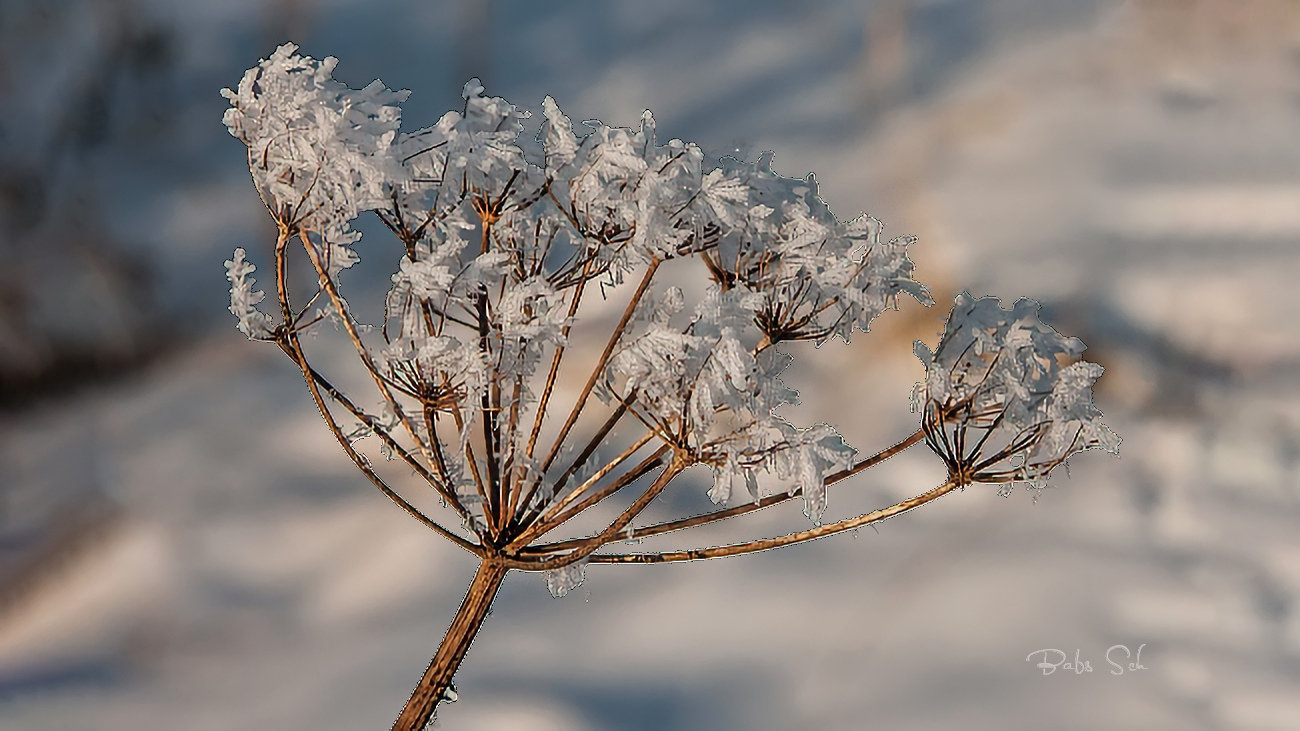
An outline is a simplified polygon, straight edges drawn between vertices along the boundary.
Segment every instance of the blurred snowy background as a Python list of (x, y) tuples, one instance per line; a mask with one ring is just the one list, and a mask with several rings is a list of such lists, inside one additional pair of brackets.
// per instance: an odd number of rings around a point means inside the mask
[[(1097, 401), (1125, 442), (1120, 460), (1088, 453), (1038, 499), (973, 488), (872, 530), (740, 559), (658, 567), (593, 567), (580, 590), (553, 600), (539, 576), (511, 576), (457, 679), (462, 698), (440, 714), (445, 729), (1242, 729), (1300, 729), (1300, 339), (1294, 284), (1300, 269), (1300, 4), (1287, 0), (623, 0), (608, 3), (102, 0), (2, 0), (0, 17), (0, 729), (278, 729), (386, 729), (431, 656), (475, 568), (469, 558), (408, 519), (358, 476), (326, 433), (294, 368), (272, 347), (248, 343), (233, 327), (221, 263), (237, 245), (265, 263), (272, 232), (247, 176), (243, 147), (221, 125), (221, 89), (285, 39), (341, 60), (335, 75), (357, 88), (374, 78), (414, 91), (403, 116), (414, 129), (454, 107), (467, 77), (528, 108), (550, 93), (571, 116), (631, 126), (650, 107), (662, 136), (696, 141), (714, 156), (776, 150), (776, 171), (793, 177), (816, 171), (824, 197), (842, 219), (867, 210), (897, 233), (917, 234), (918, 278), (936, 288), (937, 309), (906, 308), (854, 343), (798, 352), (789, 382), (804, 394), (795, 422), (829, 421), (868, 453), (915, 429), (906, 396), (922, 370), (909, 351), (914, 336), (932, 342), (955, 291), (1039, 299), (1047, 321), (1091, 346), (1086, 356), (1107, 366)], [(830, 493), (830, 520), (886, 504), (940, 482), (939, 462), (918, 448)], [(362, 263), (346, 283), (375, 295), (399, 256), (373, 221), (363, 221)], [(695, 537), (708, 544), (806, 525), (795, 507)], [(1090, 662), (1093, 672), (1044, 675), (1025, 656), (1051, 647)], [(1143, 670), (1114, 675), (1105, 655), (1114, 644), (1142, 650)]]

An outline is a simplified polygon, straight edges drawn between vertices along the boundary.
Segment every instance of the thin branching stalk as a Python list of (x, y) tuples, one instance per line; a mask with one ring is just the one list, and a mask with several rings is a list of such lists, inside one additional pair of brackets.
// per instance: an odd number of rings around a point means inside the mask
[[(636, 540), (703, 525), (769, 508), (803, 496), (801, 488), (791, 492), (765, 496), (754, 502), (735, 506), (687, 518), (679, 519), (627, 530), (621, 539)], [(826, 485), (829, 486), (871, 467), (911, 447), (924, 438), (924, 430), (918, 430), (906, 439), (868, 458), (861, 460), (851, 468), (832, 474), (826, 478)], [(570, 550), (582, 544), (582, 538), (548, 544), (547, 551)]]
[(320, 393), (318, 386), (307, 369), (306, 361), (296, 335), (289, 334), (287, 345), (291, 359), (295, 360), (303, 370), (303, 374), (314, 401), (331, 432), (352, 461), (379, 490), (420, 522), (467, 551), (482, 556), (481, 547), (471, 543), (447, 529), (425, 515), (386, 484), (373, 470), (366, 459), (357, 452), (346, 435), (341, 430)]
[[(585, 287), (589, 279), (591, 265), (594, 261), (594, 257), (587, 257), (583, 265), (582, 276), (573, 291), (562, 333), (561, 340), (556, 346), (543, 390), (540, 396), (526, 448), (526, 459), (531, 461), (556, 381), (558, 373)], [(511, 506), (511, 516), (517, 528), (516, 509), (532, 511), (531, 503), (544, 478), (544, 469), (543, 474), (525, 488), (524, 479), (518, 482), (519, 488), (516, 497), (523, 495), (522, 499), (516, 499)], [(557, 485), (556, 490), (560, 489), (567, 478), (567, 474)]]
[(431, 466), (433, 459), (418, 436), (413, 425), (383, 379), (368, 350), (362, 342), (350, 312), (340, 296), (333, 280), (329, 275), (325, 265), (310, 242), (306, 231), (301, 231), (298, 236), (318, 275), (321, 286), (324, 287), (366, 371), (370, 374), (382, 396), (418, 447), (423, 453)]
[(603, 374), (610, 357), (618, 343), (642, 298), (648, 289), (661, 263), (660, 259), (656, 258), (651, 261), (609, 339), (587, 381), (542, 465), (542, 472), (548, 469), (558, 454), (570, 431), (576, 422), (598, 380)]
[[(486, 504), (487, 494), (472, 444), (467, 443), (465, 454), (479, 498)], [(455, 427), (458, 435), (462, 433), (465, 427), (459, 405), (455, 405), (451, 410)]]
[(880, 522), (912, 510), (951, 492), (960, 486), (956, 481), (948, 481), (930, 491), (882, 509), (853, 518), (778, 537), (710, 548), (658, 553), (612, 553), (591, 555), (588, 560), (593, 563), (661, 563), (689, 561), (747, 554), (810, 541)]
[[(568, 481), (589, 459), (627, 411), (628, 403), (621, 401), (614, 411), (590, 439), (580, 454), (571, 462), (569, 466), (556, 482), (553, 488), (553, 494), (557, 494), (567, 485)], [(518, 525), (526, 525), (535, 522), (538, 515), (545, 507), (540, 501), (532, 505), (534, 495), (541, 487), (544, 479), (544, 475), (537, 479), (531, 487), (524, 501), (525, 514), (519, 517)]]
[(674, 459), (665, 466), (660, 474), (650, 486), (640, 495), (605, 529), (599, 534), (581, 543), (568, 553), (561, 556), (542, 558), (523, 557), (503, 559), (503, 563), (508, 567), (534, 571), (544, 571), (562, 568), (586, 559), (603, 546), (621, 539), (621, 534), (629, 523), (644, 511), (655, 498), (685, 469), (686, 465), (681, 461)]
[(559, 368), (566, 349), (567, 341), (573, 326), (572, 322), (577, 313), (586, 284), (589, 280), (590, 268), (595, 258), (588, 257), (584, 263), (582, 275), (578, 283), (573, 289), (573, 294), (569, 307), (566, 321), (562, 329), (563, 342), (557, 344), (543, 390), (538, 403), (533, 425), (528, 441), (526, 453), (528, 457), (532, 458), (543, 421), (547, 413), (550, 397), (555, 384)]
[[(353, 462), (371, 482), (387, 496), (420, 522), (472, 553), (479, 554), (479, 547), (458, 536), (429, 518), (394, 491), (373, 471), (367, 460), (356, 451), (347, 437), (339, 427), (320, 392), (296, 333), (286, 327), (280, 342), (282, 350), (299, 366), (316, 406), (336, 440)], [(277, 271), (284, 272), (287, 232), (282, 231), (276, 247)], [(288, 291), (282, 276), (278, 290), (282, 313), (287, 317), (292, 311)]]
[[(301, 366), (306, 366), (312, 379), (335, 401), (365, 425), (392, 451), (400, 456), (416, 473), (437, 490), (450, 507), (456, 510), (462, 519), (468, 519), (468, 513), (462, 504), (452, 494), (444, 477), (435, 477), (384, 429), (376, 423), (376, 419), (358, 408), (355, 404), (306, 362), (305, 358), (299, 358), (296, 352), (285, 351), (288, 356)], [(435, 456), (439, 456), (438, 446), (435, 440)], [(446, 473), (444, 467), (440, 474)]]
[(609, 497), (633, 482), (659, 461), (671, 448), (664, 444), (634, 468), (599, 490), (587, 496), (570, 509), (569, 506), (582, 495), (588, 487), (594, 484), (648, 443), (654, 435), (646, 435), (586, 481), (549, 510), (506, 547), (517, 550), (575, 517), (580, 513)]

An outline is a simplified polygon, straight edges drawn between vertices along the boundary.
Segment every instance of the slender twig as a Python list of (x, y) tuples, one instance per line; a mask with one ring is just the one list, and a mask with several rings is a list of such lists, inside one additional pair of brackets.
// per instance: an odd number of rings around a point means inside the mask
[(527, 445), (526, 454), (528, 458), (532, 459), (537, 439), (545, 417), (550, 398), (572, 326), (587, 280), (590, 265), (595, 259), (589, 257), (584, 265), (583, 277), (575, 288), (565, 323), (562, 328), (562, 338), (555, 351), (545, 385), (539, 400), (533, 425)]
[[(448, 492), (450, 492), (451, 479), (442, 452), (436, 426), (437, 411), (430, 405), (426, 404), (424, 408), (425, 428), (426, 436), (429, 440), (434, 459), (434, 467), (440, 477), (448, 487)], [(456, 498), (453, 492), (452, 497)]]
[[(493, 535), (499, 535), (503, 527), (502, 504), (502, 496), (500, 492), (500, 481), (496, 408), (499, 401), (497, 380), (493, 378), (489, 387), (483, 390), (481, 401), (482, 427), (487, 475), (487, 514)], [(480, 349), (485, 355), (488, 349), (488, 333), (487, 292), (482, 292), (478, 297)]]
[(516, 568), (534, 571), (551, 570), (570, 565), (587, 558), (594, 552), (611, 541), (619, 539), (621, 533), (629, 523), (633, 520), (666, 488), (668, 484), (686, 468), (687, 464), (676, 457), (668, 463), (655, 481), (601, 533), (581, 544), (567, 555), (544, 558), (518, 557), (501, 559), (508, 568)]
[[(526, 545), (535, 538), (564, 523), (579, 513), (617, 491), (628, 483), (617, 480), (589, 496), (570, 511), (561, 513), (581, 496), (588, 488), (596, 483), (642, 448), (653, 438), (654, 434), (647, 434), (628, 448), (616, 458), (605, 465), (595, 474), (547, 510), (540, 519), (533, 523), (519, 536), (510, 542), (509, 546), (518, 547)], [(648, 463), (657, 460), (671, 447), (664, 445), (644, 461)]]
[[(628, 407), (628, 401), (621, 401), (615, 411), (589, 440), (587, 445), (556, 482), (554, 488), (555, 493), (562, 490), (572, 475), (580, 469), (597, 449), (602, 441), (627, 411)], [(539, 504), (532, 504), (533, 498), (545, 479), (545, 475), (542, 471), (530, 487), (527, 495), (522, 504), (524, 508), (524, 515), (517, 520), (517, 524), (524, 525), (531, 523), (543, 507)]]
[(909, 511), (934, 500), (958, 488), (960, 484), (950, 480), (927, 492), (883, 509), (842, 521), (778, 537), (710, 548), (658, 553), (598, 554), (590, 555), (588, 559), (591, 563), (660, 563), (690, 561), (751, 553), (809, 541), (880, 522)]
[[(753, 502), (682, 519), (668, 521), (628, 530), (620, 539), (631, 540), (653, 536), (707, 524), (771, 507), (803, 496), (802, 487), (791, 492), (767, 496)], [(917, 444), (924, 436), (923, 430), (918, 430), (902, 441), (858, 462), (850, 468), (829, 475), (824, 479), (827, 487), (873, 466)], [(575, 547), (585, 539), (576, 539), (547, 545), (547, 550), (567, 550)]]
[(606, 365), (642, 297), (648, 289), (653, 278), (662, 260), (654, 258), (650, 263), (637, 289), (632, 296), (621, 318), (606, 345), (581, 394), (574, 405), (551, 449), (543, 463), (542, 472), (546, 471), (551, 465), (585, 405), (586, 401), (598, 380), (602, 376)]
[(292, 312), (287, 287), (287, 281), (283, 274), (286, 268), (286, 245), (289, 235), (287, 228), (282, 228), (275, 249), (278, 296), (284, 321), (284, 333), (279, 342), (281, 347), (299, 367), (317, 407), (330, 430), (347, 455), (377, 488), (416, 519), (466, 550), (481, 556), (481, 548), (458, 536), (426, 516), (383, 482), (351, 444), (338, 425), (323, 398), (309, 366), (297, 335), (288, 328), (289, 317)]
[(464, 549), (480, 557), (484, 556), (482, 547), (472, 543), (450, 531), (425, 515), (386, 484), (367, 463), (366, 459), (357, 453), (341, 430), (324, 401), (314, 380), (305, 368), (306, 360), (296, 335), (289, 334), (286, 352), (304, 371), (304, 377), (315, 402), (328, 427), (344, 450), (356, 465), (377, 488), (409, 514), (420, 522)]
[[(381, 394), (411, 437), (416, 443), (428, 462), (432, 464), (433, 460), (427, 448), (419, 438), (413, 426), (402, 408), (381, 376), (368, 350), (362, 342), (351, 315), (342, 299), (320, 256), (309, 240), (306, 231), (300, 231), (298, 236), (318, 275), (320, 283), (326, 290), (362, 363), (371, 376)], [(328, 245), (322, 238), (322, 250)]]
[(523, 486), (517, 484), (521, 479), (515, 479), (513, 467), (516, 455), (517, 442), (515, 438), (518, 429), (520, 417), (520, 403), (522, 395), (523, 381), (523, 374), (516, 374), (510, 405), (510, 412), (505, 436), (503, 442), (507, 447), (509, 457), (503, 462), (502, 473), (505, 484), (503, 489), (508, 497), (508, 504), (506, 512), (506, 525), (514, 520), (518, 498)]
[[(358, 407), (322, 375), (308, 364), (307, 368), (312, 378), (323, 388), (330, 397), (341, 405), (350, 413), (373, 431), (389, 449), (400, 456), (412, 469), (435, 489), (460, 515), (463, 519), (468, 518), (468, 512), (450, 489), (450, 484), (445, 475), (445, 466), (439, 467), (442, 477), (433, 475), (384, 429), (378, 427), (373, 416), (366, 413)], [(296, 359), (293, 353), (287, 353), (292, 358)]]
[[(477, 493), (483, 502), (485, 515), (487, 511), (487, 495), (472, 444), (465, 443), (465, 456), (470, 468), (472, 477), (475, 484)], [(465, 433), (465, 424), (459, 405), (453, 405), (451, 411), (457, 431), (458, 441)], [(444, 373), (444, 385), (447, 381)]]

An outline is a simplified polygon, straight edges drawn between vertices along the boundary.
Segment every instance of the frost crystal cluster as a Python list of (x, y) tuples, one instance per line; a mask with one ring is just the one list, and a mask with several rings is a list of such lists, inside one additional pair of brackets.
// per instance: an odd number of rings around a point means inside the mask
[[(335, 59), (313, 60), (285, 44), (222, 94), (231, 102), (223, 121), (246, 148), (252, 179), (279, 232), (272, 250), (276, 305), (268, 311), (243, 248), (227, 264), (232, 311), (248, 338), (275, 342), (298, 367), (330, 430), (367, 479), (416, 519), (479, 558), (480, 567), (456, 621), (394, 729), (422, 728), (441, 699), (507, 571), (546, 571), (551, 592), (561, 596), (582, 582), (587, 564), (677, 561), (743, 553), (810, 540), (888, 518), (970, 483), (1041, 482), (1071, 455), (1093, 446), (1113, 448), (1119, 440), (1098, 422), (1089, 391), (1101, 368), (1067, 361), (1083, 347), (1038, 322), (1034, 304), (1022, 300), (1008, 316), (994, 300), (959, 297), (936, 352), (917, 344), (928, 374), (914, 395), (922, 426), (901, 443), (861, 459), (830, 425), (795, 426), (777, 413), (798, 396), (779, 379), (792, 360), (782, 343), (848, 339), (906, 296), (931, 305), (907, 255), (912, 238), (883, 239), (879, 220), (863, 215), (842, 223), (819, 197), (815, 178), (791, 179), (775, 174), (770, 152), (754, 162), (707, 160), (697, 146), (674, 139), (661, 144), (648, 110), (635, 130), (589, 122), (579, 131), (551, 97), (543, 99), (532, 153), (519, 144), (532, 115), (468, 82), (462, 106), (428, 127), (402, 133), (399, 104), (408, 96), (376, 81), (358, 92), (331, 78)], [(849, 520), (823, 525), (827, 487), (924, 440), (948, 463), (949, 481), (916, 498)], [(798, 498), (814, 527), (785, 536), (705, 549), (619, 553), (609, 547), (740, 515)], [(341, 293), (340, 275), (358, 260), (355, 218), (371, 210), (398, 243), (370, 254), (396, 261), (380, 323), (362, 324)], [(343, 392), (315, 365), (301, 335), (326, 319), (350, 341), (375, 393), (363, 400)], [(647, 525), (635, 521), (675, 477), (696, 464), (711, 469), (713, 512)], [(361, 440), (374, 438), (381, 453), (415, 474), (447, 513), (432, 516), (416, 505), (424, 500), (361, 450)], [(290, 293), (290, 257), (311, 267), (314, 292)], [(616, 494), (631, 496), (591, 526), (592, 508)]]
[(975, 299), (965, 293), (958, 296), (937, 350), (933, 352), (921, 341), (916, 341), (915, 352), (927, 369), (925, 381), (917, 384), (913, 396), (913, 410), (922, 410), (927, 443), (964, 482), (1008, 483), (1022, 480), (1035, 487), (1045, 487), (1048, 474), (1077, 452), (1096, 447), (1118, 454), (1119, 437), (1099, 421), (1100, 412), (1092, 406), (1091, 386), (1104, 370), (1096, 364), (1081, 361), (1062, 366), (1063, 361), (1073, 360), (1084, 348), (1078, 339), (1064, 337), (1038, 320), (1038, 304), (1022, 298), (1008, 314), (994, 298)]

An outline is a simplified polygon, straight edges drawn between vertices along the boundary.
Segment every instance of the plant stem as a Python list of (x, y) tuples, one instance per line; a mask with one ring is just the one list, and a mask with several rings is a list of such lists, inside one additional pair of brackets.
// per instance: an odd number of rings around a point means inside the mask
[(620, 320), (607, 343), (580, 396), (579, 396), (543, 464), (541, 470), (543, 474), (553, 463), (570, 431), (574, 426), (599, 378), (603, 375), (605, 368), (618, 342), (628, 325), (642, 297), (649, 288), (653, 278), (663, 260), (655, 257), (650, 263), (637, 289), (633, 294)]
[(964, 486), (960, 481), (950, 479), (941, 485), (927, 492), (883, 509), (842, 521), (778, 537), (709, 548), (659, 553), (595, 554), (590, 557), (591, 563), (662, 563), (698, 560), (751, 553), (801, 543), (879, 522), (912, 510)]
[(486, 558), (480, 565), (458, 612), (430, 664), (403, 710), (392, 727), (392, 731), (423, 731), (450, 685), (454, 674), (461, 663), (484, 620), (508, 569), (500, 563)]

